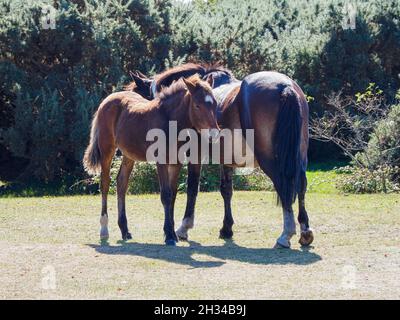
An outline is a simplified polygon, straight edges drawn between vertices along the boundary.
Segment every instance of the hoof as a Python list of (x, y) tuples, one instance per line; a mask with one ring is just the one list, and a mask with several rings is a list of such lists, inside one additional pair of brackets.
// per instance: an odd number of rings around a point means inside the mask
[(299, 243), (303, 246), (308, 246), (313, 242), (314, 238), (313, 232), (310, 228), (309, 230), (303, 231), (301, 233), (301, 238), (300, 236)]
[(131, 233), (127, 232), (127, 233), (122, 236), (122, 237), (124, 241), (132, 239), (132, 237)]
[(222, 228), (220, 231), (220, 233), (219, 238), (222, 239), (232, 239), (233, 235), (233, 233), (232, 229), (228, 229)]
[(283, 235), (278, 238), (274, 247), (275, 248), (284, 248), (289, 249), (291, 246), (291, 244), (289, 240), (291, 238), (284, 235)]
[(166, 241), (165, 239), (165, 244), (168, 246), (176, 246), (176, 241), (173, 239), (167, 239)]
[(280, 243), (277, 241), (273, 248), (276, 249), (290, 249), (290, 241), (289, 243), (284, 245)]
[(100, 240), (105, 241), (109, 239), (109, 235), (108, 230), (107, 228), (101, 228), (100, 233)]
[(109, 239), (109, 235), (100, 235), (100, 240), (103, 241), (108, 241)]
[(179, 240), (187, 241), (188, 239), (188, 234), (187, 230), (184, 230), (181, 226), (176, 232), (176, 234)]

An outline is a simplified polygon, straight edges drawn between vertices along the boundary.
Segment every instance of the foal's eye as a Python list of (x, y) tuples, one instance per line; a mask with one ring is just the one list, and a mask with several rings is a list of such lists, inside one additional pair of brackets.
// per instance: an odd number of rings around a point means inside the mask
[(196, 104), (195, 107), (196, 109), (200, 109), (200, 106)]

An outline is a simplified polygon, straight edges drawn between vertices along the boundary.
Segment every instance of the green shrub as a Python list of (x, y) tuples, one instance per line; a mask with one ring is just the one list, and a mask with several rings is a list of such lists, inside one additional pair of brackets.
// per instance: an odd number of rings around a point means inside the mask
[(400, 104), (391, 107), (391, 108), (386, 118), (378, 122), (372, 134), (365, 151), (356, 155), (357, 159), (366, 167), (370, 167), (370, 169), (375, 169), (383, 165), (392, 166), (400, 166)]
[(343, 167), (337, 170), (339, 174), (336, 180), (336, 187), (340, 190), (346, 193), (379, 193), (400, 192), (400, 185), (394, 181), (393, 177), (399, 175), (400, 171), (399, 167), (392, 167), (384, 165), (380, 166), (373, 170), (351, 166)]
[[(127, 79), (130, 70), (137, 69), (147, 72), (155, 69), (160, 70), (169, 52), (169, 2), (149, 1), (103, 0), (71, 1), (61, 0), (52, 2), (44, 0), (34, 1), (0, 0), (0, 144), (16, 158), (26, 159), (28, 165), (20, 169), (19, 181), (39, 180), (45, 183), (57, 180), (62, 180), (65, 175), (74, 175), (78, 178), (83, 176), (81, 161), (84, 150), (88, 142), (90, 123), (94, 112), (103, 98), (115, 90), (120, 90)], [(49, 3), (54, 4), (56, 29), (42, 29), (42, 8)]]
[[(312, 111), (323, 111), (327, 109), (325, 97), (332, 91), (343, 90), (344, 94), (354, 94), (362, 90), (369, 82), (376, 82), (390, 100), (399, 86), (400, 60), (400, 2), (396, 0), (355, 1), (357, 8), (357, 24), (355, 30), (342, 30), (344, 0), (261, 0), (168, 1), (148, 0), (62, 0), (50, 1), (0, 0), (0, 150), (8, 156), (0, 155), (0, 159), (22, 164), (17, 168), (21, 180), (29, 181), (33, 178), (43, 182), (62, 181), (66, 175), (80, 179), (85, 178), (81, 163), (82, 154), (88, 142), (90, 122), (93, 113), (102, 99), (129, 81), (128, 73), (136, 68), (147, 74), (157, 73), (167, 67), (191, 60), (210, 62), (222, 62), (240, 78), (252, 72), (263, 70), (276, 70), (293, 77), (313, 100), (309, 102)], [(56, 9), (56, 29), (44, 30), (41, 25), (43, 4), (52, 3)], [(201, 188), (208, 190), (219, 189), (218, 170), (210, 168), (203, 171)], [(235, 178), (235, 184), (244, 189), (265, 183), (254, 176)], [(318, 144), (318, 156), (331, 159), (331, 148)], [(152, 181), (146, 190), (154, 189)], [(185, 187), (180, 179), (180, 191)]]

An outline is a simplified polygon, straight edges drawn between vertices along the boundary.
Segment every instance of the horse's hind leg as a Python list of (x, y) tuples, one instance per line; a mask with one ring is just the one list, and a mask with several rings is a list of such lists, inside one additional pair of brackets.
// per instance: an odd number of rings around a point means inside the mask
[(195, 205), (198, 192), (199, 188), (199, 182), (201, 170), (201, 164), (193, 164), (189, 163), (188, 166), (187, 191), (187, 201), (185, 213), (181, 226), (177, 229), (176, 233), (180, 240), (188, 240), (188, 230), (194, 227), (194, 217)]
[(225, 239), (231, 239), (233, 236), (232, 225), (233, 227), (234, 222), (231, 209), (231, 202), (233, 191), (232, 178), (233, 172), (233, 168), (221, 165), (221, 178), (220, 191), (224, 201), (224, 215), (223, 226), (220, 231), (220, 238)]
[[(276, 247), (290, 248), (291, 244), (290, 241), (292, 237), (296, 234), (296, 225), (293, 210), (291, 205), (287, 207), (283, 207), (283, 231), (279, 238), (278, 238), (276, 243)], [(269, 176), (273, 182), (274, 163), (273, 160), (268, 159), (266, 156), (258, 155), (257, 160), (261, 168), (267, 176)]]
[(281, 235), (277, 240), (276, 245), (276, 247), (290, 248), (291, 245), (290, 240), (296, 233), (296, 226), (292, 206), (288, 207), (290, 208), (283, 208), (283, 222), (284, 226), (283, 231)]
[(312, 243), (314, 238), (312, 229), (309, 226), (309, 220), (307, 212), (305, 208), (305, 195), (307, 187), (307, 180), (305, 171), (302, 171), (300, 178), (300, 191), (298, 196), (299, 198), (299, 208), (298, 221), (300, 225), (301, 233), (299, 243), (303, 246), (308, 246)]
[(127, 240), (132, 238), (132, 237), (128, 230), (125, 205), (125, 198), (128, 186), (129, 180), (130, 175), (133, 169), (134, 161), (124, 156), (122, 160), (121, 166), (117, 178), (117, 186), (118, 208), (118, 224), (121, 231), (122, 237), (123, 240)]
[(101, 161), (101, 176), (100, 187), (102, 195), (102, 206), (100, 222), (101, 227), (100, 232), (100, 240), (108, 240), (109, 237), (108, 226), (107, 198), (111, 179), (110, 176), (110, 169), (113, 156), (112, 150), (107, 154), (103, 154)]

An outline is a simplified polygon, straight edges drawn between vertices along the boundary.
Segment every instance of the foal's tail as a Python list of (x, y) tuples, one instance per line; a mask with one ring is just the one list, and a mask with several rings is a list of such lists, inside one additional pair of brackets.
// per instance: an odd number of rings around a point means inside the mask
[(98, 124), (98, 112), (96, 112), (93, 118), (91, 127), (90, 142), (84, 154), (83, 163), (85, 171), (91, 175), (95, 175), (100, 172), (100, 161), (101, 157), (100, 152), (98, 141), (99, 137)]
[(289, 208), (296, 199), (299, 189), (299, 181), (301, 166), (300, 146), (301, 132), (301, 125), (302, 121), (300, 111), (300, 102), (297, 93), (289, 86), (284, 88), (281, 94), (281, 98), (280, 107), (276, 124), (274, 139), (275, 167), (275, 187), (278, 194), (278, 202), (285, 208)]

